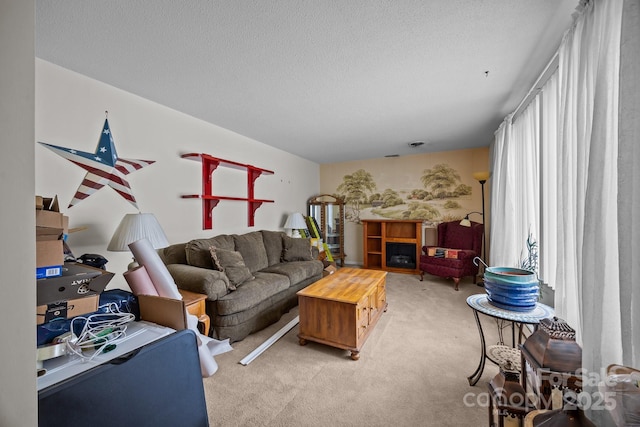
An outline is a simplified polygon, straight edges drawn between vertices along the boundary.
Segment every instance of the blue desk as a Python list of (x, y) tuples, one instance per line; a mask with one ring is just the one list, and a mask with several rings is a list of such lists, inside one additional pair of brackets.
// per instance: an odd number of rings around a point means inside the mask
[[(476, 385), (482, 374), (485, 366), (486, 358), (498, 365), (500, 363), (487, 355), (487, 349), (484, 334), (478, 313), (481, 313), (495, 319), (498, 330), (498, 347), (505, 349), (515, 349), (516, 345), (515, 330), (517, 325), (518, 331), (518, 345), (522, 335), (522, 328), (524, 324), (532, 324), (536, 329), (540, 320), (554, 316), (554, 310), (550, 307), (541, 303), (537, 303), (535, 308), (528, 312), (511, 311), (493, 306), (489, 301), (486, 294), (475, 294), (467, 297), (467, 303), (473, 311), (480, 337), (481, 343), (481, 356), (479, 364), (476, 370), (468, 378), (470, 386)], [(503, 334), (503, 329), (511, 325), (512, 340), (511, 347), (505, 345)]]

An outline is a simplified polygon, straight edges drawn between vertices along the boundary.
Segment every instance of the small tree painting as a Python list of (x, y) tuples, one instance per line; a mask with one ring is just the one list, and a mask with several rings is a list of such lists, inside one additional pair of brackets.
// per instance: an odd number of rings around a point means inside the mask
[(423, 173), (421, 180), (425, 188), (430, 191), (436, 197), (442, 199), (451, 195), (451, 189), (455, 187), (460, 180), (460, 177), (456, 170), (445, 164), (439, 164), (430, 169), (426, 169)]
[(344, 199), (347, 207), (346, 219), (358, 223), (360, 222), (360, 209), (361, 205), (367, 203), (368, 199), (368, 193), (372, 193), (376, 189), (376, 185), (371, 174), (363, 169), (360, 169), (355, 172), (344, 176), (342, 184), (339, 185), (336, 190)]

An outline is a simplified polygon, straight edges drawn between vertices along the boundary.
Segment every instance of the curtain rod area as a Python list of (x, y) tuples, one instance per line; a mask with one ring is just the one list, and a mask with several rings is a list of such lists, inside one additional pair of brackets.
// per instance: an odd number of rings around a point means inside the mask
[(544, 85), (558, 68), (559, 62), (559, 55), (557, 51), (556, 52), (548, 63), (543, 71), (532, 86), (513, 113), (512, 123), (515, 122), (524, 109), (530, 104), (532, 100), (540, 91)]

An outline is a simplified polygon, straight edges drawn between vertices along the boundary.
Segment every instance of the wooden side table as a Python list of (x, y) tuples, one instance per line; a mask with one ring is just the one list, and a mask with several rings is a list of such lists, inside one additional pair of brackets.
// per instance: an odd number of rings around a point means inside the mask
[(208, 336), (210, 329), (210, 318), (206, 313), (206, 295), (192, 292), (181, 289), (178, 290), (182, 296), (187, 312), (197, 317), (198, 319), (198, 328), (203, 335)]

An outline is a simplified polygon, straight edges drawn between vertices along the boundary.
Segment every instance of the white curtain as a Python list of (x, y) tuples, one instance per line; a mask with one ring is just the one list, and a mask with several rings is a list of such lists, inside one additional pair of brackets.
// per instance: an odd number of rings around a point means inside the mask
[(490, 223), (492, 224), (489, 245), (491, 249), (488, 264), (498, 266), (514, 266), (517, 262), (517, 249), (512, 237), (516, 219), (514, 213), (516, 204), (514, 196), (514, 183), (512, 178), (514, 174), (515, 165), (512, 159), (512, 119), (511, 114), (503, 122), (495, 133), (495, 139), (492, 145), (492, 169), (490, 182), (491, 186), (491, 214)]
[(522, 260), (527, 254), (526, 242), (529, 235), (538, 241), (539, 155), (539, 127), (538, 100), (534, 99), (514, 121), (512, 114), (507, 117), (496, 132), (492, 150), (493, 164), (491, 180), (491, 224), (494, 224), (490, 239), (490, 265), (503, 266), (519, 266)]
[(529, 231), (537, 239), (540, 231), (538, 225), (542, 222), (543, 276), (556, 288), (555, 307), (557, 314), (576, 329), (578, 341), (585, 346), (585, 354), (598, 354), (596, 359), (588, 359), (586, 367), (601, 369), (603, 363), (618, 363), (621, 359), (617, 200), (618, 111), (620, 34), (622, 2), (615, 0), (595, 0), (584, 5), (563, 39), (558, 54), (559, 68), (519, 117), (508, 116), (497, 131), (493, 147), (491, 223), (495, 225), (490, 237), (492, 264), (517, 265)]
[(518, 265), (528, 254), (527, 241), (530, 236), (537, 243), (539, 239), (539, 164), (540, 130), (539, 97), (535, 97), (519, 116), (514, 117), (513, 126), (514, 135), (518, 143), (515, 147), (515, 153), (516, 161), (519, 165), (514, 178), (518, 212), (514, 238), (519, 251)]
[[(514, 244), (509, 237), (496, 234), (520, 230), (524, 221), (532, 221), (534, 216), (526, 207), (527, 200), (518, 200), (514, 192), (520, 187), (535, 193), (535, 188), (518, 181), (514, 171), (530, 174), (530, 157), (534, 153), (526, 144), (539, 138), (541, 189), (537, 205), (540, 213), (541, 237), (541, 277), (555, 289), (555, 313), (576, 330), (583, 352), (583, 367), (588, 373), (602, 375), (609, 364), (622, 364), (638, 367), (640, 347), (640, 304), (639, 287), (634, 284), (638, 271), (640, 192), (637, 188), (638, 166), (640, 162), (638, 105), (640, 62), (639, 58), (640, 10), (637, 0), (592, 0), (582, 2), (573, 24), (564, 37), (558, 52), (558, 70), (545, 84), (532, 106), (516, 121), (509, 115), (498, 131), (493, 145), (492, 224), (505, 224), (508, 228), (493, 227), (491, 238), (492, 262), (509, 263)], [(622, 12), (623, 4), (631, 18), (626, 19), (627, 31), (623, 51), (627, 53), (624, 74), (627, 82), (621, 93), (620, 82)], [(610, 425), (605, 411), (590, 411), (590, 416), (597, 425)], [(619, 121), (619, 100), (625, 100), (627, 121)], [(529, 112), (540, 119), (538, 130), (535, 117), (528, 116)], [(584, 388), (589, 392), (595, 391), (588, 383)], [(620, 134), (619, 125), (627, 131)], [(519, 214), (522, 218), (508, 219)]]
[(560, 80), (558, 184), (558, 237), (555, 312), (576, 329), (578, 342), (583, 346), (583, 367), (590, 372), (599, 372), (609, 364), (622, 362), (622, 346), (619, 289), (617, 197), (618, 113), (620, 37), (622, 2), (618, 0), (602, 0), (588, 3), (565, 36), (559, 50), (559, 74)]
[[(577, 330), (577, 341), (582, 345), (583, 369), (590, 373), (603, 374), (607, 365), (623, 361), (618, 240), (618, 121), (620, 42), (623, 2), (618, 0), (589, 2), (564, 38), (559, 51), (560, 95), (559, 136), (561, 172), (558, 176), (558, 198), (561, 208), (558, 212), (559, 245), (558, 250), (556, 301), (556, 312)], [(590, 411), (590, 416), (601, 426), (606, 417), (602, 411)], [(587, 385), (586, 390), (593, 392), (594, 388)]]
[(558, 100), (559, 96), (558, 75), (557, 69), (542, 87), (540, 95), (541, 106), (540, 111), (541, 120), (540, 157), (540, 214), (541, 218), (540, 239), (540, 259), (539, 278), (551, 288), (555, 290), (558, 237), (557, 232), (557, 215), (559, 203), (557, 198), (558, 166)]
[(625, 0), (622, 21), (620, 73), (620, 96), (619, 127), (620, 135), (618, 159), (618, 205), (620, 269), (620, 293), (622, 328), (623, 365), (640, 368), (640, 287), (637, 283), (637, 279), (640, 275), (640, 191), (640, 143), (640, 78), (640, 5), (639, 0)]

